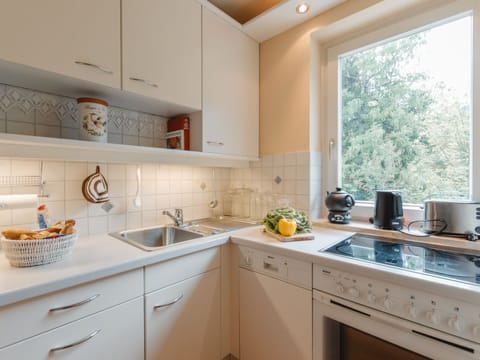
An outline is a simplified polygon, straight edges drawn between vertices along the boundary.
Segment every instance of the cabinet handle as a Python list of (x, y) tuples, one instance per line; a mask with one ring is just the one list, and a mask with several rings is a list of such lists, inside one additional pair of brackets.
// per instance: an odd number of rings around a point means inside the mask
[(166, 303), (158, 305), (155, 305), (153, 308), (154, 310), (165, 307), (172, 305), (176, 303), (182, 299), (183, 298), (183, 294), (181, 294), (172, 300)]
[(101, 71), (108, 74), (113, 74), (113, 71), (110, 70), (98, 65), (92, 63), (81, 61), (75, 61), (75, 64), (82, 65), (90, 67), (92, 67)]
[(78, 307), (82, 305), (86, 304), (94, 300), (100, 296), (100, 294), (96, 294), (88, 298), (72, 304), (59, 307), (56, 307), (49, 310), (49, 312), (53, 312), (67, 310), (73, 308)]
[(50, 352), (62, 351), (63, 350), (79, 345), (85, 342), (90, 340), (95, 336), (102, 330), (100, 329), (98, 329), (85, 337), (68, 345), (60, 346), (50, 349)]
[(133, 77), (128, 78), (133, 81), (140, 82), (152, 87), (158, 88), (158, 86), (157, 84), (144, 79)]
[(209, 145), (213, 145), (224, 146), (224, 143), (220, 141), (207, 141), (205, 142)]

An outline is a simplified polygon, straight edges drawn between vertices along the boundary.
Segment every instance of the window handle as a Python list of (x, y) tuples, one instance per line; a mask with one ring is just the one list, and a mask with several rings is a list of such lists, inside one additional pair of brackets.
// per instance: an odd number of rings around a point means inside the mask
[(332, 138), (331, 138), (328, 143), (328, 156), (329, 160), (332, 160), (332, 155), (334, 150), (335, 144), (335, 140)]

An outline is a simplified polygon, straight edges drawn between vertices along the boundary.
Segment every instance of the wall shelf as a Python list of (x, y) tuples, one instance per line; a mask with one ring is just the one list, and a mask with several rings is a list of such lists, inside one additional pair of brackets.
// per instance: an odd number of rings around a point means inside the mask
[(231, 156), (199, 152), (127, 145), (104, 143), (97, 143), (84, 141), (10, 134), (0, 134), (0, 157), (31, 158), (45, 160), (80, 161), (122, 163), (158, 163), (197, 166), (228, 167), (248, 167), (250, 162), (259, 160), (258, 158), (252, 157)]

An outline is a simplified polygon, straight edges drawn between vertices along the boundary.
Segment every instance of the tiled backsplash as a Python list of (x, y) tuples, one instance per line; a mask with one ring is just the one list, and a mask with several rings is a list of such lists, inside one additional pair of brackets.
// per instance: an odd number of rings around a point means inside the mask
[[(263, 157), (259, 162), (253, 162), (248, 169), (209, 168), (155, 164), (141, 164), (141, 191), (142, 205), (139, 209), (134, 206), (136, 187), (136, 164), (100, 164), (101, 171), (107, 180), (109, 187), (110, 202), (115, 206), (108, 212), (102, 209), (101, 204), (91, 204), (84, 199), (81, 188), (83, 180), (94, 171), (97, 163), (62, 161), (43, 161), (44, 192), (50, 197), (38, 201), (46, 204), (51, 218), (57, 220), (68, 218), (76, 219), (79, 233), (84, 235), (102, 233), (172, 222), (169, 218), (161, 214), (164, 209), (183, 208), (184, 218), (188, 220), (222, 214), (224, 194), (231, 188), (249, 188), (269, 196), (271, 206), (290, 205), (309, 212), (313, 218), (318, 216), (320, 198), (320, 162), (316, 153), (289, 153)], [(41, 176), (42, 161), (10, 158), (0, 159), (0, 176)], [(29, 227), (36, 227), (36, 208), (0, 210), (0, 227), (12, 226)], [(15, 186), (0, 187), (0, 194), (15, 194), (38, 193), (39, 187)], [(207, 205), (215, 197), (220, 200), (219, 206), (213, 210)]]
[[(79, 127), (79, 117), (75, 99), (7, 85), (0, 84), (0, 132), (15, 134), (72, 139), (79, 139), (80, 134)], [(165, 139), (167, 119), (159, 116), (132, 111), (116, 107), (108, 106), (108, 142), (112, 143), (156, 147), (165, 147)]]
[[(108, 213), (101, 208), (101, 204), (88, 203), (83, 196), (81, 188), (83, 180), (95, 170), (96, 163), (76, 162), (57, 162), (45, 161), (43, 165), (46, 184), (44, 189), (49, 198), (42, 200), (47, 206), (52, 221), (71, 217), (77, 220), (79, 234), (94, 234), (171, 222), (170, 219), (162, 214), (163, 209), (183, 208), (185, 219), (201, 218), (213, 215), (212, 209), (208, 207), (209, 201), (213, 199), (213, 168), (198, 168), (167, 165), (141, 164), (141, 191), (142, 205), (139, 209), (133, 205), (136, 191), (136, 166), (129, 164), (98, 164), (109, 185), (110, 201), (114, 206)], [(40, 175), (42, 162), (34, 160), (0, 159), (0, 172), (1, 176)], [(35, 227), (36, 209), (25, 209), (0, 210), (0, 226), (20, 226)], [(226, 191), (230, 185), (230, 169), (215, 169), (216, 186), (220, 197), (222, 191)], [(15, 193), (35, 193), (39, 191), (39, 187), (16, 187), (0, 187), (2, 194)]]

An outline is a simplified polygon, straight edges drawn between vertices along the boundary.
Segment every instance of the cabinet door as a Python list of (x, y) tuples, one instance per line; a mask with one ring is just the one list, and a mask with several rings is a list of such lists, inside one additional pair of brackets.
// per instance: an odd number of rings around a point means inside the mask
[(143, 336), (143, 296), (125, 303), (114, 307), (26, 340), (7, 347), (0, 350), (0, 359), (18, 360), (29, 359), (43, 360), (52, 359), (84, 360), (89, 359), (105, 359), (126, 360), (143, 359), (144, 355)]
[(146, 349), (146, 360), (164, 359), (187, 360), (211, 360), (220, 359), (220, 270), (216, 269), (207, 273), (191, 278), (147, 295), (145, 303)]
[(259, 111), (259, 45), (252, 39), (216, 15), (204, 8), (203, 13), (203, 140), (202, 148), (204, 152), (257, 157), (258, 153)]
[(81, 1), (47, 0), (43, 1), (29, 0), (2, 0), (2, 12), (0, 24), (0, 59), (48, 71), (113, 87), (119, 89), (121, 84), (120, 61), (120, 0), (85, 0)]
[(196, 109), (201, 109), (201, 5), (195, 0), (122, 0), (123, 66), (124, 83), (123, 88), (128, 91)]
[(283, 360), (312, 360), (312, 291), (307, 290), (245, 269), (240, 269), (240, 359), (245, 360), (270, 359)]

